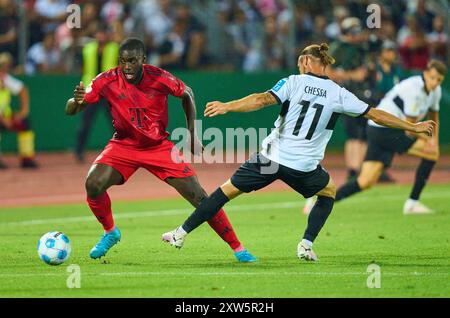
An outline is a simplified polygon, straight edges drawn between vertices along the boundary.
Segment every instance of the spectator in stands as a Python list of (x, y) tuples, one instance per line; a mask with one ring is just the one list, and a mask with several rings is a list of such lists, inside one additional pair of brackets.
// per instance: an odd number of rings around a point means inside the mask
[[(341, 34), (338, 40), (331, 43), (330, 48), (330, 54), (335, 57), (336, 62), (333, 66), (327, 68), (328, 76), (335, 81), (340, 83), (353, 93), (360, 99), (367, 100), (366, 91), (371, 91), (367, 88), (368, 84), (365, 80), (367, 76), (366, 59), (366, 53), (362, 45), (368, 40), (363, 32), (361, 23), (359, 19), (355, 17), (350, 17), (343, 20), (341, 24)], [(348, 171), (348, 178), (356, 177), (358, 173), (366, 152), (366, 120), (363, 118), (355, 118), (344, 115), (343, 119), (345, 130), (348, 138), (345, 144), (345, 160)]]
[(399, 32), (398, 37), (399, 51), (404, 67), (409, 69), (422, 70), (426, 68), (429, 58), (429, 49), (425, 34), (414, 15), (409, 15), (406, 19), (406, 24)]
[(267, 16), (265, 19), (265, 33), (262, 55), (263, 53), (263, 64), (260, 70), (280, 70), (284, 68), (285, 64), (286, 52), (284, 51), (283, 38), (278, 27), (277, 22), (275, 16)]
[(103, 22), (107, 23), (108, 25), (112, 25), (114, 21), (121, 20), (121, 19), (124, 14), (125, 7), (123, 2), (125, 1), (123, 0), (108, 0), (102, 7), (100, 13), (100, 15), (103, 20)]
[(17, 29), (18, 19), (17, 9), (14, 0), (0, 0), (0, 52), (8, 52), (13, 55), (17, 55), (17, 45), (18, 33)]
[(183, 57), (186, 51), (186, 45), (184, 39), (185, 35), (187, 31), (187, 25), (185, 21), (181, 20), (176, 20), (172, 31), (168, 34), (166, 38), (158, 48), (154, 55), (153, 53), (149, 59), (150, 64), (157, 65), (165, 69), (171, 70), (176, 69), (180, 69), (184, 68)]
[(207, 58), (205, 51), (205, 44), (206, 40), (205, 27), (191, 12), (190, 5), (186, 4), (181, 4), (177, 6), (175, 15), (176, 19), (186, 25), (186, 31), (183, 37), (184, 43), (186, 47), (185, 54), (183, 57), (183, 63), (186, 68), (193, 69), (199, 68), (202, 65), (206, 64)]
[(79, 31), (79, 36), (82, 38), (86, 38), (90, 41), (95, 38), (95, 34), (101, 22), (98, 18), (99, 13), (96, 5), (92, 3), (86, 3), (82, 8), (81, 19), (83, 26)]
[(46, 33), (53, 31), (66, 19), (68, 13), (66, 11), (69, 4), (69, 0), (37, 0), (34, 9), (38, 16), (39, 20), (43, 26), (42, 31)]
[(29, 50), (27, 54), (27, 60), (25, 70), (27, 74), (42, 73), (50, 74), (51, 73), (60, 73), (64, 71), (63, 68), (61, 56), (61, 52), (59, 48), (56, 43), (55, 36), (55, 32), (48, 32), (45, 36), (42, 42), (37, 43), (32, 46)]
[(132, 14), (135, 24), (134, 30), (137, 35), (145, 34), (146, 42), (149, 49), (155, 48), (159, 47), (171, 31), (174, 24), (173, 0), (140, 0), (137, 4)]
[(432, 31), (433, 20), (435, 15), (430, 11), (426, 8), (426, 4), (425, 0), (418, 0), (417, 3), (416, 11), (415, 12), (415, 16), (419, 25), (423, 28), (424, 32), (428, 33)]
[(300, 4), (296, 6), (294, 14), (295, 32), (296, 44), (298, 48), (302, 48), (306, 46), (306, 42), (307, 44), (311, 38), (311, 34), (313, 31), (313, 20), (310, 14), (306, 9), (306, 5)]
[[(118, 43), (111, 41), (111, 33), (109, 27), (104, 24), (100, 24), (95, 34), (95, 39), (87, 44), (83, 48), (83, 73), (82, 80), (84, 85), (88, 86), (93, 79), (100, 73), (116, 67), (118, 65), (119, 47)], [(75, 150), (75, 157), (80, 163), (84, 162), (84, 151), (93, 120), (97, 112), (101, 109), (105, 111), (110, 120), (109, 106), (105, 99), (101, 99), (99, 103), (88, 106), (82, 114), (80, 127), (77, 134), (77, 138)]]
[(346, 7), (342, 6), (336, 6), (332, 8), (333, 12), (333, 20), (326, 28), (326, 36), (332, 40), (337, 40), (341, 34), (341, 25), (344, 19), (349, 17), (350, 15), (349, 11)]
[(257, 32), (255, 32), (256, 27), (248, 21), (247, 16), (243, 10), (237, 6), (233, 6), (231, 13), (232, 18), (230, 22), (227, 26), (227, 31), (231, 39), (231, 46), (234, 52), (231, 58), (234, 64), (237, 69), (242, 69), (245, 71), (252, 71), (260, 65), (261, 58), (260, 54), (261, 42), (260, 37)]
[(310, 38), (310, 42), (319, 43), (328, 43), (330, 39), (328, 37), (326, 33), (327, 24), (327, 20), (325, 16), (323, 15), (318, 15), (314, 17), (314, 25)]
[(371, 105), (378, 105), (380, 101), (389, 90), (390, 90), (404, 78), (403, 72), (398, 64), (396, 63), (397, 59), (397, 47), (395, 42), (389, 40), (385, 40), (382, 45), (378, 60), (376, 64), (376, 76), (375, 85), (372, 89), (373, 93), (373, 96)]
[(445, 20), (443, 16), (436, 16), (433, 21), (433, 31), (428, 34), (427, 39), (430, 45), (431, 57), (439, 60), (446, 61), (449, 48), (448, 47), (448, 35), (445, 31)]
[[(34, 133), (31, 129), (30, 123), (28, 118), (30, 109), (29, 102), (29, 95), (28, 90), (24, 83), (9, 74), (10, 68), (13, 63), (13, 59), (10, 53), (5, 52), (0, 54), (0, 132), (7, 131), (13, 131), (17, 133), (17, 142), (22, 168), (37, 168), (38, 166), (35, 160), (34, 137)], [(15, 112), (11, 109), (12, 95), (17, 95), (19, 99), (19, 110)], [(8, 167), (0, 160), (0, 169), (4, 169)]]

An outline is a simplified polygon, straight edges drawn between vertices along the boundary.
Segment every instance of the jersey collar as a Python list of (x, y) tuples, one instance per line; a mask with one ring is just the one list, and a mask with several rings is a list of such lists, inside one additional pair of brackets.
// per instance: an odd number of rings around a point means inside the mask
[(430, 91), (427, 90), (425, 80), (423, 74), (421, 74), (421, 76), (423, 83), (424, 86), (423, 87), (426, 94), (429, 95)]
[(327, 76), (321, 76), (310, 72), (306, 72), (308, 73), (305, 73), (305, 75), (308, 75), (316, 77), (323, 79), (329, 79), (329, 77)]

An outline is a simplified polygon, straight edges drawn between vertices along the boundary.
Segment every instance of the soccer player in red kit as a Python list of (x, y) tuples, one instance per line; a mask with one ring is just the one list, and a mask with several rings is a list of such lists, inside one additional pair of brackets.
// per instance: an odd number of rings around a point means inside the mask
[[(96, 259), (105, 255), (111, 247), (120, 241), (121, 234), (113, 219), (110, 200), (107, 190), (110, 186), (123, 184), (139, 168), (144, 168), (173, 187), (196, 208), (208, 196), (199, 183), (194, 170), (184, 160), (183, 156), (172, 142), (166, 138), (170, 135), (166, 130), (168, 122), (168, 95), (172, 95), (181, 99), (191, 137), (191, 152), (196, 155), (201, 153), (203, 147), (195, 132), (196, 109), (193, 91), (180, 80), (165, 70), (146, 64), (145, 49), (143, 42), (136, 38), (129, 38), (122, 43), (119, 50), (119, 66), (98, 75), (86, 89), (82, 82), (75, 88), (74, 97), (67, 101), (66, 110), (67, 115), (73, 115), (104, 98), (109, 102), (115, 133), (103, 151), (96, 159), (90, 169), (85, 183), (88, 205), (103, 227), (105, 231), (100, 240), (92, 249), (90, 253), (91, 258)], [(223, 209), (209, 224), (233, 250), (239, 262), (252, 262), (257, 259), (245, 249), (239, 241)]]

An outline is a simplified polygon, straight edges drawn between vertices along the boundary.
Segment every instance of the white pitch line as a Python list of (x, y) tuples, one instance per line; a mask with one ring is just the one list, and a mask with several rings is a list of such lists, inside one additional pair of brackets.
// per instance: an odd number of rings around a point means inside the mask
[[(365, 272), (313, 272), (309, 271), (303, 272), (259, 272), (255, 271), (253, 272), (177, 272), (119, 272), (89, 273), (83, 272), (82, 275), (91, 276), (134, 276), (138, 277), (145, 276), (295, 276), (300, 277), (305, 275), (314, 276), (366, 276), (369, 274)], [(399, 276), (403, 277), (418, 276), (437, 276), (450, 277), (450, 273), (422, 272), (412, 272), (398, 273), (381, 271), (381, 275), (390, 276)], [(67, 276), (67, 273), (63, 272), (64, 273), (34, 273), (12, 274), (0, 274), (0, 278), (40, 277), (50, 277)]]
[[(269, 203), (232, 205), (226, 206), (226, 209), (232, 212), (235, 211), (262, 210), (300, 208), (303, 206), (303, 200), (301, 199), (298, 201), (293, 201)], [(150, 210), (138, 212), (134, 212), (114, 213), (114, 219), (140, 218), (164, 216), (184, 215), (188, 216), (192, 212), (193, 208), (192, 207), (180, 209)], [(36, 219), (23, 221), (5, 222), (0, 222), (0, 226), (19, 226), (36, 225), (60, 223), (75, 223), (95, 220), (94, 216), (91, 215), (87, 216), (40, 219)], [(349, 205), (353, 205), (372, 200), (380, 200), (380, 196), (383, 201), (393, 201), (407, 198), (407, 195), (393, 195), (381, 194), (383, 195), (372, 196), (359, 196), (345, 201), (344, 204)], [(448, 197), (448, 192), (435, 192), (423, 196), (428, 199), (437, 198)]]

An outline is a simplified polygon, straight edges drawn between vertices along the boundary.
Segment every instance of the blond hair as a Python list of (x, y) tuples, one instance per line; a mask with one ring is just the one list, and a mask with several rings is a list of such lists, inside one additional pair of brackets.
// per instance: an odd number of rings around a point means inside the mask
[(301, 51), (300, 56), (304, 56), (307, 55), (319, 60), (324, 66), (331, 65), (335, 63), (335, 58), (333, 57), (328, 53), (329, 47), (327, 43), (321, 43), (320, 45), (316, 44), (310, 45), (305, 48)]
[(445, 76), (447, 72), (447, 68), (445, 64), (439, 60), (433, 59), (429, 61), (427, 65), (427, 70), (430, 70), (434, 68), (438, 73), (444, 76)]

